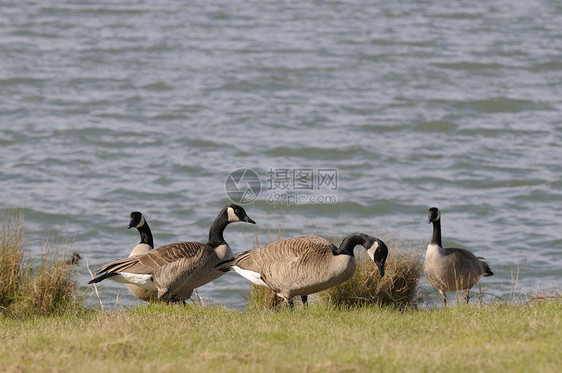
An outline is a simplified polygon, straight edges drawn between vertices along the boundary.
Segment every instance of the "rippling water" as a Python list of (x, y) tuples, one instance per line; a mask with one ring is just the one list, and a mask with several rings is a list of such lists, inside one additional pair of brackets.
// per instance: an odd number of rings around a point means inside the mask
[[(266, 200), (273, 190), (265, 190), (246, 210), (259, 224), (259, 242), (281, 229), (284, 237), (315, 233), (336, 236), (360, 230), (416, 243), (430, 239), (431, 227), (425, 223), (428, 206), (442, 208), (444, 244), (465, 246), (487, 259), (496, 275), (480, 281), (486, 292), (503, 298), (512, 291), (514, 273), (519, 272), (518, 289), (524, 292), (559, 289), (562, 272), (562, 179), (562, 27), (562, 7), (558, 1), (501, 1), (483, 5), (472, 1), (409, 1), (398, 3), (352, 0), (321, 2), (202, 2), (86, 1), (3, 2), (0, 20), (0, 207), (3, 212), (24, 209), (30, 249), (37, 255), (48, 237), (68, 238), (93, 267), (127, 254), (138, 241), (138, 233), (126, 230), (130, 211), (141, 210), (150, 222), (157, 246), (183, 240), (205, 241), (211, 221), (229, 200), (223, 187), (228, 173), (243, 166), (255, 170), (267, 189), (268, 172), (298, 169), (337, 169), (337, 189), (312, 191), (312, 195), (329, 194), (337, 197), (337, 204), (272, 205)], [(242, 307), (248, 282), (231, 273), (200, 289), (200, 294), (210, 301)], [(236, 253), (252, 247), (256, 236), (251, 226), (239, 224), (228, 227), (226, 237)], [(99, 288), (106, 303), (134, 304), (136, 300), (119, 284), (107, 281)], [(84, 264), (80, 269), (81, 283), (86, 284), (89, 274)]]

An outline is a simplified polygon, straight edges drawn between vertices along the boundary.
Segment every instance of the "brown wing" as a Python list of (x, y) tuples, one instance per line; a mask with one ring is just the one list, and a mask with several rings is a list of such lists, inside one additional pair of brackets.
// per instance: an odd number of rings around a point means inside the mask
[(319, 247), (325, 247), (331, 250), (334, 246), (323, 238), (315, 236), (305, 236), (303, 237), (291, 238), (272, 242), (262, 247), (247, 251), (235, 256), (234, 261), (235, 265), (243, 269), (261, 273), (265, 266), (277, 265), (290, 263), (305, 257), (308, 249), (312, 246)]
[(476, 257), (471, 251), (465, 249), (459, 248), (446, 248), (444, 251), (445, 255), (444, 259), (448, 264), (452, 268), (459, 273), (463, 273), (470, 276), (474, 277), (478, 277), (485, 273), (483, 265), (481, 260)]
[(259, 273), (261, 278), (270, 288), (278, 290), (300, 284), (308, 281), (310, 267), (309, 263), (318, 261), (318, 259), (331, 252), (334, 246), (326, 240), (320, 237), (314, 236), (305, 236), (303, 237), (291, 238), (273, 242), (263, 247), (252, 250), (241, 254), (235, 258), (235, 265), (242, 269), (249, 270)]
[(139, 274), (152, 274), (166, 266), (170, 265), (175, 262), (182, 260), (192, 261), (196, 262), (198, 257), (204, 254), (208, 244), (199, 242), (180, 242), (163, 246), (153, 250), (148, 251), (147, 253), (117, 260), (96, 269), (96, 273), (104, 272), (108, 274), (113, 273), (125, 272)]

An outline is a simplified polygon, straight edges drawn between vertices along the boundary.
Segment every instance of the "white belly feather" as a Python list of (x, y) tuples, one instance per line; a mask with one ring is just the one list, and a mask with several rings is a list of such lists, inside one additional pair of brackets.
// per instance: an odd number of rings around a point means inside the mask
[(156, 291), (158, 290), (152, 281), (152, 276), (149, 274), (138, 274), (122, 272), (114, 276), (110, 277), (110, 279), (123, 283), (128, 284), (133, 284), (138, 286), (144, 289), (152, 291)]

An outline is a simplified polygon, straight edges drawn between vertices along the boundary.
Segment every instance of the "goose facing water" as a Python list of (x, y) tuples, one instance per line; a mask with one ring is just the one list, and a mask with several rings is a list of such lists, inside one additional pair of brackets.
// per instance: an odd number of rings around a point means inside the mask
[(97, 276), (88, 283), (96, 283), (108, 278), (128, 284), (133, 284), (151, 291), (158, 291), (158, 300), (170, 302), (184, 301), (190, 297), (194, 289), (203, 285), (225, 274), (215, 268), (216, 264), (233, 256), (230, 246), (225, 242), (223, 235), (224, 230), (228, 224), (236, 222), (246, 222), (255, 224), (242, 207), (232, 204), (223, 208), (211, 226), (207, 243), (199, 242), (182, 242), (170, 244), (149, 251), (143, 254), (117, 260), (96, 269)]
[[(148, 223), (141, 212), (135, 211), (130, 214), (130, 220), (128, 225), (128, 229), (132, 228), (136, 228), (140, 236), (140, 242), (134, 247), (129, 256), (130, 257), (143, 254), (154, 248), (153, 237)], [(139, 299), (146, 301), (154, 301), (158, 299), (158, 294), (157, 290), (149, 290), (133, 284), (125, 284), (130, 293)]]
[(270, 243), (265, 246), (244, 252), (231, 259), (218, 265), (224, 271), (233, 270), (253, 283), (273, 290), (292, 307), (294, 296), (300, 296), (306, 305), (307, 296), (347, 281), (354, 273), (356, 266), (356, 262), (353, 251), (356, 245), (360, 245), (366, 249), (369, 256), (375, 263), (383, 277), (385, 263), (388, 253), (388, 249), (384, 242), (372, 236), (361, 233), (353, 233), (344, 238), (339, 248), (323, 238), (315, 236), (306, 236), (281, 240)]
[(441, 294), (444, 305), (446, 305), (446, 292), (464, 290), (467, 304), (469, 300), (469, 292), (481, 276), (492, 276), (493, 272), (483, 258), (476, 256), (468, 250), (460, 248), (443, 248), (441, 237), (440, 210), (435, 207), (429, 208), (428, 219), (428, 223), (433, 223), (433, 232), (432, 239), (427, 248), (426, 257), (423, 266), (423, 270), (427, 279)]

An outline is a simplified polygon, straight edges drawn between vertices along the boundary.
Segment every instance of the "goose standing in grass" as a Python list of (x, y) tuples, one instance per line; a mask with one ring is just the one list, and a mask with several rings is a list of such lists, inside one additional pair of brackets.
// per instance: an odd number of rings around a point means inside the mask
[(223, 235), (224, 230), (228, 224), (236, 222), (246, 222), (255, 224), (242, 207), (232, 204), (223, 208), (211, 226), (207, 243), (199, 242), (182, 242), (170, 244), (149, 251), (143, 254), (117, 260), (96, 269), (97, 276), (88, 283), (96, 283), (108, 278), (128, 284), (133, 284), (150, 291), (157, 291), (159, 301), (178, 302), (187, 300), (195, 289), (225, 274), (216, 268), (216, 264), (232, 257), (231, 247), (225, 242)]
[[(134, 247), (129, 256), (130, 257), (137, 255), (145, 254), (154, 247), (152, 234), (148, 223), (141, 212), (135, 211), (130, 214), (130, 219), (128, 229), (133, 228), (137, 228), (140, 236), (140, 242)], [(139, 299), (146, 301), (156, 301), (158, 298), (158, 292), (155, 290), (151, 290), (132, 284), (125, 284), (130, 293)]]
[(477, 257), (471, 252), (465, 249), (459, 248), (443, 248), (441, 236), (440, 211), (435, 207), (429, 208), (428, 219), (428, 223), (433, 223), (433, 234), (432, 239), (427, 248), (426, 257), (423, 266), (424, 273), (430, 284), (436, 288), (441, 294), (444, 305), (446, 305), (446, 292), (464, 290), (467, 304), (469, 300), (469, 292), (481, 276), (492, 276), (493, 273), (487, 263), (482, 260), (485, 258)]
[(281, 240), (269, 243), (265, 246), (244, 252), (227, 261), (219, 263), (218, 267), (224, 271), (233, 270), (253, 283), (262, 286), (272, 289), (292, 307), (294, 296), (301, 296), (303, 304), (307, 304), (307, 296), (347, 281), (354, 273), (356, 266), (354, 251), (355, 246), (359, 245), (366, 249), (369, 256), (376, 264), (382, 277), (384, 273), (385, 262), (388, 254), (388, 249), (384, 242), (372, 236), (361, 233), (353, 233), (344, 238), (339, 248), (323, 238), (315, 236), (306, 236)]

